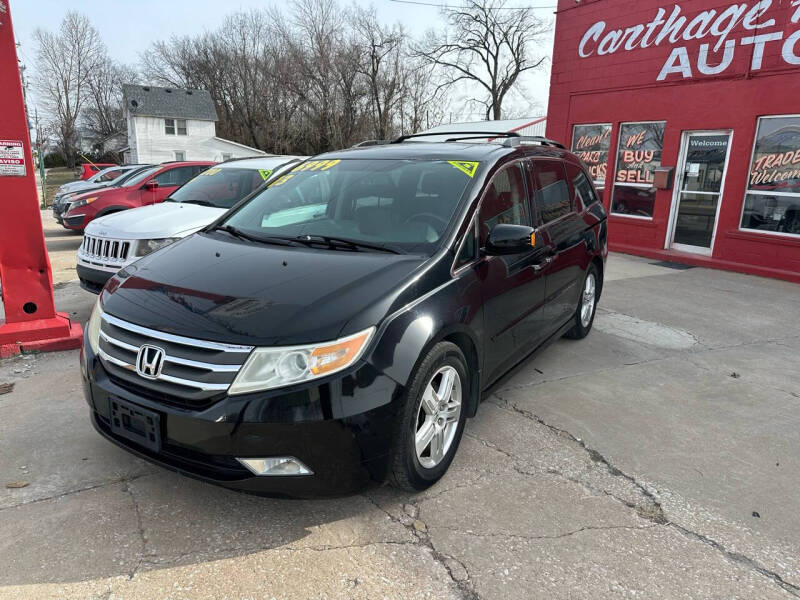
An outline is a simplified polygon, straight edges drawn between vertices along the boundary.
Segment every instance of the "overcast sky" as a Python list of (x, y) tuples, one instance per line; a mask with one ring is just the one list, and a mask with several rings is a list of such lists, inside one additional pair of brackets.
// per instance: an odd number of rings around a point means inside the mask
[[(104, 2), (95, 0), (9, 0), (20, 57), (28, 68), (27, 75), (32, 75), (35, 69), (36, 51), (33, 33), (37, 27), (56, 31), (66, 11), (73, 10), (84, 13), (98, 30), (114, 59), (134, 66), (138, 64), (139, 54), (154, 42), (175, 35), (192, 35), (216, 28), (225, 14), (276, 4), (286, 7), (288, 3), (274, 0), (136, 0), (109, 0)], [(421, 36), (425, 30), (443, 22), (437, 7), (401, 3), (390, 0), (354, 0), (358, 4), (375, 6), (380, 20), (386, 23), (400, 22), (415, 37)], [(513, 110), (534, 113), (516, 116), (536, 116), (546, 108), (549, 82), (549, 60), (547, 68), (523, 78), (519, 94), (508, 108)], [(544, 48), (537, 49), (537, 54), (552, 55), (552, 33)], [(553, 8), (536, 11), (540, 18), (552, 20)], [(528, 110), (526, 98), (539, 105), (542, 110)], [(454, 113), (462, 112), (463, 106), (453, 106)], [(348, 4), (350, 0), (339, 0), (342, 5)], [(520, 5), (535, 4), (520, 0)], [(424, 0), (433, 3), (445, 0)]]

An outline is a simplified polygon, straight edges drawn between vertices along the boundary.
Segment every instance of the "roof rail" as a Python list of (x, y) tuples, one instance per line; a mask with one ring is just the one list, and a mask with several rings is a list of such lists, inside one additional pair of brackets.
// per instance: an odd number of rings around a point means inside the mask
[(384, 145), (392, 142), (391, 140), (373, 139), (369, 139), (360, 142), (353, 145), (352, 148), (366, 147), (380, 145)]
[[(396, 138), (390, 143), (401, 143), (412, 138), (432, 136), (443, 136), (456, 135), (446, 141), (452, 141), (458, 139), (473, 139), (498, 137), (515, 138), (521, 137), (515, 132), (476, 131), (446, 131), (444, 132), (429, 132), (403, 135)], [(474, 136), (471, 138), (465, 138), (460, 136)]]
[(521, 145), (528, 143), (537, 143), (544, 146), (557, 147), (555, 148), (566, 149), (564, 145), (560, 143), (542, 136), (518, 136), (516, 137), (510, 137), (503, 141), (503, 145), (510, 147)]

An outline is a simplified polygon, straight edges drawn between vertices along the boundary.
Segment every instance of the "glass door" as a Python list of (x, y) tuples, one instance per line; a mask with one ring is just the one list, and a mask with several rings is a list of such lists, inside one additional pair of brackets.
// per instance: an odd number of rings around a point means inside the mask
[(726, 131), (713, 132), (688, 132), (684, 134), (676, 197), (677, 207), (673, 216), (671, 246), (675, 249), (711, 255), (712, 248), (727, 162), (731, 133)]

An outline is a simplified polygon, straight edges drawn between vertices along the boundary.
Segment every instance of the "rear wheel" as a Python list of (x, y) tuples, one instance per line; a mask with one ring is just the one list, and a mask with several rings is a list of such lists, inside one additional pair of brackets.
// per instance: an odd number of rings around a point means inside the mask
[(444, 475), (453, 459), (463, 432), (466, 412), (464, 403), (468, 400), (470, 391), (465, 358), (459, 347), (447, 341), (436, 345), (428, 354), (416, 370), (409, 387), (401, 421), (395, 435), (392, 463), (391, 481), (396, 486), (409, 491), (418, 491), (426, 489), (435, 483)]
[(564, 336), (571, 339), (581, 339), (587, 336), (591, 329), (595, 315), (596, 305), (598, 300), (599, 282), (599, 277), (597, 269), (594, 264), (591, 264), (585, 276), (581, 294), (574, 318), (574, 325)]

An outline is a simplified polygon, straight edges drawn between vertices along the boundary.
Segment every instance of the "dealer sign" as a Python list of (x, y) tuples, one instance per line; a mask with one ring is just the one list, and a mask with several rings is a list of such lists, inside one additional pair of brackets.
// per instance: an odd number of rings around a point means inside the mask
[(611, 26), (601, 19), (586, 29), (579, 41), (577, 51), (580, 58), (639, 51), (646, 48), (667, 47), (670, 52), (658, 73), (652, 73), (657, 81), (665, 81), (671, 74), (686, 79), (698, 76), (712, 76), (726, 73), (734, 63), (737, 52), (746, 52), (749, 59), (749, 72), (761, 70), (766, 55), (779, 55), (784, 67), (800, 66), (800, 0), (791, 0), (790, 25), (786, 21), (788, 3), (784, 0), (773, 6), (772, 0), (764, 0), (754, 3), (737, 3), (704, 10), (696, 14), (687, 14), (686, 3), (658, 8), (650, 20), (623, 27)]

